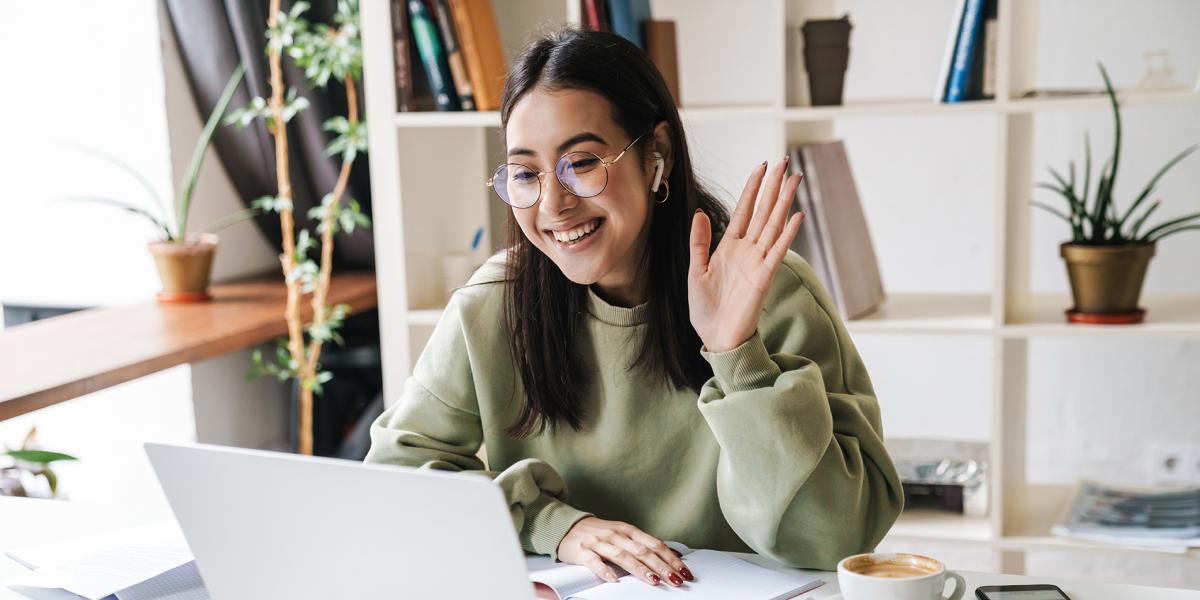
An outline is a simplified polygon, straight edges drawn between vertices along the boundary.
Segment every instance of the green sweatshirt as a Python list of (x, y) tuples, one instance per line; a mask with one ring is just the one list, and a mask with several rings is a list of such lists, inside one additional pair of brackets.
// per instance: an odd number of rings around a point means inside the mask
[(503, 254), (494, 257), (471, 278), (474, 285), (456, 291), (403, 389), (402, 397), (374, 423), (368, 461), (447, 470), (485, 470), (476, 453), (485, 443), (488, 472), (505, 492), (522, 545), (527, 551), (555, 556), (560, 541), (577, 520), (589, 516), (628, 522), (661, 539), (679, 541), (691, 547), (756, 552), (792, 566), (830, 570), (845, 556), (873, 550), (898, 516), (903, 500), (899, 477), (883, 445), (880, 412), (869, 375), (829, 297), (805, 260), (790, 251), (775, 276), (755, 335), (736, 349), (715, 354), (699, 349), (715, 373), (699, 393), (673, 388), (662, 375), (641, 367), (630, 368), (645, 326), (646, 305), (630, 308), (612, 306), (589, 290), (588, 313), (576, 350), (590, 376), (583, 394), (586, 416), (580, 432), (566, 425), (526, 439), (512, 439), (503, 431), (515, 420), (522, 395), (503, 322), (503, 283), (493, 283), (503, 278)]

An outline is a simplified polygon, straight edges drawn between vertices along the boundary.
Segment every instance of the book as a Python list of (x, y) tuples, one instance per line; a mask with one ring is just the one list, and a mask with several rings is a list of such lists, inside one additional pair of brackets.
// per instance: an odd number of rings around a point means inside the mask
[[(804, 177), (797, 189), (796, 200), (789, 209), (789, 217), (796, 212), (803, 211), (805, 215), (796, 238), (793, 242), (791, 248), (809, 263), (824, 287), (832, 293), (832, 285), (824, 243), (820, 236), (820, 227), (817, 221), (822, 217), (814, 209), (811, 201), (810, 178)], [(789, 175), (807, 172), (798, 146), (789, 150)]]
[(983, 0), (982, 24), (979, 30), (979, 41), (972, 57), (967, 86), (966, 98), (971, 100), (988, 99), (994, 98), (994, 79), (995, 57), (998, 29), (998, 12), (997, 0)]
[(467, 72), (448, 0), (434, 0), (433, 6), (440, 35), (444, 45), (448, 64), (459, 101), (461, 109), (465, 111), (475, 110), (472, 86)]
[(406, 0), (393, 0), (391, 4), (394, 53), (394, 70), (395, 74), (397, 111), (405, 112), (429, 110), (434, 110), (436, 106), (426, 78), (420, 67), (419, 58), (412, 42)]
[(728, 553), (711, 550), (697, 550), (684, 553), (682, 559), (696, 576), (696, 580), (678, 588), (664, 584), (651, 586), (621, 570), (619, 580), (614, 583), (605, 582), (585, 567), (552, 562), (548, 557), (527, 557), (530, 580), (534, 582), (539, 598), (558, 600), (654, 599), (674, 596), (681, 593), (694, 600), (725, 600), (732, 598), (751, 600), (783, 600), (814, 589), (823, 584), (823, 580), (810, 573), (791, 570), (777, 570), (759, 566)]
[(583, 25), (586, 29), (597, 31), (611, 31), (609, 17), (606, 0), (580, 0)]
[(439, 111), (458, 111), (460, 107), (446, 59), (444, 47), (438, 36), (437, 29), (423, 0), (408, 0), (408, 6), (410, 30), (432, 91)]
[(967, 0), (961, 24), (946, 92), (945, 102), (954, 103), (966, 100), (973, 57), (978, 43), (982, 23), (983, 9), (983, 0)]
[(886, 299), (875, 253), (866, 220), (843, 143), (839, 140), (801, 146), (800, 150), (812, 211), (806, 219), (816, 215), (815, 222), (825, 259), (828, 280), (824, 282), (841, 315), (847, 319), (861, 318), (875, 311)]
[(648, 19), (642, 22), (643, 41), (645, 45), (645, 51), (660, 72), (677, 107), (681, 105), (676, 37), (676, 29), (674, 21)]
[(949, 78), (963, 19), (966, 0), (957, 0), (954, 11), (939, 73), (937, 85), (934, 95), (934, 103), (941, 103), (945, 101)]
[(624, 37), (641, 48), (646, 49), (642, 34), (641, 23), (650, 18), (651, 13), (649, 0), (608, 0), (609, 16), (613, 32)]
[(1140, 488), (1107, 484), (1083, 479), (1077, 486), (1072, 498), (1050, 532), (1057, 536), (1082, 540), (1180, 553), (1186, 552), (1189, 547), (1200, 547), (1200, 487), (1170, 488)]
[(490, 0), (449, 0), (451, 14), (454, 20), (468, 75), (471, 83), (476, 109), (482, 111), (495, 110), (499, 108), (507, 67), (495, 17)]

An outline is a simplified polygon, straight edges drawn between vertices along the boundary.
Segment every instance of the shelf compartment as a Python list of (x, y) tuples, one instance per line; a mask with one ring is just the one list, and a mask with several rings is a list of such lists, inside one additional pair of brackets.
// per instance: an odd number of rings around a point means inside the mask
[(970, 517), (954, 513), (929, 509), (904, 510), (885, 538), (891, 540), (921, 540), (989, 542), (995, 539), (989, 516)]
[(845, 321), (848, 330), (853, 333), (925, 334), (932, 333), (947, 334), (986, 334), (992, 331), (993, 323), (990, 313), (990, 297), (985, 294), (889, 294), (882, 307), (870, 315), (859, 319)]
[(1200, 337), (1200, 294), (1153, 294), (1143, 295), (1140, 305), (1148, 311), (1144, 323), (1133, 325), (1091, 325), (1066, 323), (1065, 310), (1074, 304), (1069, 294), (1036, 294), (1031, 299), (1026, 310), (1017, 310), (1017, 316), (1000, 329), (1005, 337), (1061, 336), (1091, 335), (1100, 336), (1130, 336)]

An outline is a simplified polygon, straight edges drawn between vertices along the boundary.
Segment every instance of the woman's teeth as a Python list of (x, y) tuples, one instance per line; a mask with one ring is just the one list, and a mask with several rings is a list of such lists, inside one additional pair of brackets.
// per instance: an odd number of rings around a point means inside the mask
[(574, 229), (567, 231), (553, 231), (552, 233), (557, 241), (567, 243), (579, 240), (593, 232), (599, 226), (599, 219), (594, 219)]

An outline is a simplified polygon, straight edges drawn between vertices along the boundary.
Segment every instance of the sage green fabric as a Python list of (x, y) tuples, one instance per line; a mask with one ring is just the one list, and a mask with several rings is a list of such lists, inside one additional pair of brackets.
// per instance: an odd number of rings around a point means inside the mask
[(503, 322), (503, 283), (494, 283), (503, 277), (503, 255), (496, 255), (475, 274), (470, 285), (455, 292), (396, 404), (374, 422), (368, 461), (438, 469), (484, 470), (476, 453), (484, 443), (491, 477), (504, 489), (521, 543), (527, 551), (555, 556), (558, 544), (574, 523), (587, 515), (628, 522), (663, 540), (676, 540), (694, 548), (757, 552), (792, 566), (830, 570), (846, 555), (873, 550), (899, 514), (903, 500), (899, 478), (883, 444), (880, 412), (869, 375), (828, 295), (802, 257), (790, 252), (777, 272), (755, 335), (738, 348), (718, 354), (700, 350), (715, 372), (699, 394), (674, 388), (659, 374), (631, 366), (645, 325), (646, 307), (614, 307), (589, 291), (588, 315), (576, 349), (589, 381), (581, 391), (587, 414), (581, 432), (565, 426), (528, 439), (514, 439), (503, 433), (516, 417), (522, 395)]

